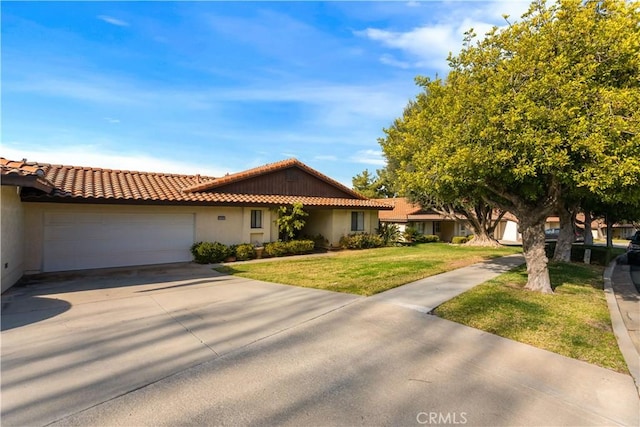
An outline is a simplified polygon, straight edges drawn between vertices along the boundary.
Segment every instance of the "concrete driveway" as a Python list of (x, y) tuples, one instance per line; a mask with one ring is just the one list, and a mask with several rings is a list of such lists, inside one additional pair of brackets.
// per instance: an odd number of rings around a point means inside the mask
[(638, 398), (631, 377), (468, 328), (388, 301), (266, 283), (219, 275), (206, 267), (194, 265), (59, 278), (12, 290), (2, 296), (2, 425), (9, 425), (304, 425), (402, 425), (441, 424), (496, 425), (638, 425)]

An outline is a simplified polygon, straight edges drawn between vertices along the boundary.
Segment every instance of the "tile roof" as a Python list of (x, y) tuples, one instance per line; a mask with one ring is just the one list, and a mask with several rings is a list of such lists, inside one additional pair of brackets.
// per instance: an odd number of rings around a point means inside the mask
[(379, 219), (383, 221), (394, 222), (407, 222), (409, 218), (409, 215), (415, 215), (423, 211), (422, 207), (418, 204), (413, 204), (406, 198), (389, 198), (385, 199), (373, 199), (381, 203), (385, 203), (393, 206), (393, 210), (379, 211)]
[(32, 164), (29, 164), (24, 161), (11, 161), (4, 158), (0, 158), (0, 177), (3, 185), (14, 185), (35, 188), (45, 192), (49, 192), (53, 190), (53, 185), (44, 178), (45, 172), (40, 168)]
[[(217, 193), (211, 190), (220, 179), (228, 182), (230, 178), (243, 179), (248, 175), (253, 176), (270, 171), (276, 165), (293, 164), (313, 173), (330, 184), (345, 187), (294, 159), (231, 175), (218, 179), (206, 176), (168, 174), (45, 164), (30, 162), (21, 164), (25, 171), (41, 171), (42, 178), (51, 184), (52, 191), (47, 194), (35, 192), (23, 192), (22, 197), (24, 201), (62, 201), (77, 202), (151, 204), (192, 204), (215, 205), (250, 205), (275, 206), (300, 202), (306, 206), (375, 209), (388, 209), (388, 205), (365, 198), (354, 192), (357, 198), (339, 198), (296, 196)], [(17, 163), (2, 158), (2, 165)]]
[(308, 166), (293, 157), (285, 160), (268, 164), (241, 172), (227, 175), (226, 176), (202, 183), (183, 189), (183, 191), (188, 192), (209, 191), (224, 185), (241, 181), (264, 174), (281, 170), (293, 167), (297, 167), (316, 177), (332, 186), (336, 187), (356, 198), (364, 200), (367, 199), (366, 197)]

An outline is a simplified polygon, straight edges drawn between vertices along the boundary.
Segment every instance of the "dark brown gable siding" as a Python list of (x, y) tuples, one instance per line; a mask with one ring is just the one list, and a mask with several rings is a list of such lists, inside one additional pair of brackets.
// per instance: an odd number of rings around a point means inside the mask
[(354, 196), (335, 187), (297, 167), (289, 168), (258, 176), (212, 189), (211, 191), (218, 193), (273, 195), (303, 196), (338, 198), (354, 199)]

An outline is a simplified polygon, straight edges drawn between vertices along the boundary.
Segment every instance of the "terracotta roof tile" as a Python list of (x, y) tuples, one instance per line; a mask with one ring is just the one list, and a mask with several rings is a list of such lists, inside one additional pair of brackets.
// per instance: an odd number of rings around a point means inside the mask
[(46, 192), (52, 191), (54, 187), (50, 181), (45, 178), (45, 171), (35, 164), (30, 164), (23, 161), (12, 161), (0, 156), (0, 173), (2, 184), (24, 186), (37, 189)]
[[(33, 163), (21, 163), (21, 167), (29, 171), (39, 170), (44, 179), (51, 183), (53, 190), (49, 195), (34, 192), (23, 194), (24, 201), (80, 201), (115, 203), (198, 204), (260, 205), (273, 206), (301, 202), (306, 206), (375, 209), (390, 209), (388, 205), (374, 200), (368, 199), (350, 190), (354, 195), (353, 199), (345, 198), (217, 193), (211, 190), (211, 184), (221, 179), (198, 175), (183, 175), (155, 173)], [(331, 184), (346, 190), (347, 188), (294, 159), (269, 165), (242, 173), (234, 174), (235, 178), (224, 177), (227, 183), (231, 179), (245, 179), (240, 177), (253, 176), (274, 170), (293, 165), (300, 167)], [(6, 161), (3, 165), (7, 163), (13, 166), (13, 162)], [(203, 192), (197, 188), (208, 190)]]
[(407, 222), (409, 218), (409, 215), (415, 215), (419, 213), (423, 210), (421, 206), (417, 204), (410, 203), (407, 198), (389, 198), (385, 199), (373, 199), (381, 203), (385, 203), (393, 206), (393, 210), (379, 211), (379, 219), (384, 221), (395, 222)]

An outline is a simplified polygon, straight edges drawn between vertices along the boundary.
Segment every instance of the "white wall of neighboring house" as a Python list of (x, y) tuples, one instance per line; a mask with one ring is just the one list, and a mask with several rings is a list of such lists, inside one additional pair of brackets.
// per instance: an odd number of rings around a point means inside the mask
[(24, 230), (23, 211), (23, 207), (18, 194), (18, 187), (12, 186), (1, 186), (1, 199), (0, 201), (1, 209), (0, 213), (1, 229), (1, 240), (0, 244), (1, 254), (0, 274), (1, 278), (1, 293), (12, 286), (22, 277), (24, 269), (23, 265), (24, 255), (23, 234)]
[(521, 239), (520, 233), (518, 231), (518, 226), (516, 222), (511, 221), (507, 221), (504, 225), (504, 231), (502, 234), (501, 240), (510, 241), (520, 241)]

